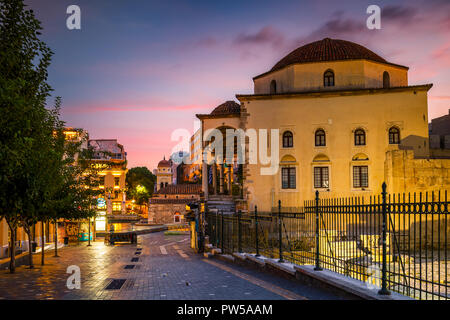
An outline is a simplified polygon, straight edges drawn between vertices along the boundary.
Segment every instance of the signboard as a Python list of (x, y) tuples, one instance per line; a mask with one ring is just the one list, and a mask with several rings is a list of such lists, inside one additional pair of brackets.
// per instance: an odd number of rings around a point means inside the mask
[(97, 207), (100, 208), (105, 208), (106, 206), (106, 202), (104, 198), (98, 198), (97, 201)]
[(79, 223), (77, 222), (67, 222), (65, 223), (66, 231), (66, 235), (67, 235), (69, 239), (69, 243), (74, 243), (78, 242), (79, 232)]

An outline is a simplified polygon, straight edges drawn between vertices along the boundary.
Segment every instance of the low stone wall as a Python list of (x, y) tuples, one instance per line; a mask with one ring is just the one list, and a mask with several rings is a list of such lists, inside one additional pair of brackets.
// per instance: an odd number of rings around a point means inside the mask
[[(29, 254), (27, 251), (16, 256), (15, 261), (15, 263), (16, 267), (22, 265), (28, 265), (29, 263)], [(0, 270), (9, 269), (10, 262), (10, 258), (0, 259)]]

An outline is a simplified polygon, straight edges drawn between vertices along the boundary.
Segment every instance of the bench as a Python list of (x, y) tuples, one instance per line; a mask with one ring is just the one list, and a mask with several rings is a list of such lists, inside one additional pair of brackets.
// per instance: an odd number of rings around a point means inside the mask
[(111, 232), (106, 234), (105, 239), (105, 243), (107, 243), (111, 245), (113, 245), (117, 242), (127, 242), (133, 244), (137, 244), (137, 236), (136, 232)]

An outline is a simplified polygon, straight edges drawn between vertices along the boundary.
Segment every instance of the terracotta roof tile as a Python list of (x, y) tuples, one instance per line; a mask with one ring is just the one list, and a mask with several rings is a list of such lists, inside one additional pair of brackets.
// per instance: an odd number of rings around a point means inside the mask
[(226, 102), (216, 107), (211, 113), (211, 115), (216, 115), (235, 114), (239, 114), (240, 112), (240, 104), (237, 103), (233, 101), (226, 101)]
[(181, 184), (177, 185), (169, 185), (162, 188), (155, 193), (157, 194), (198, 194), (202, 193), (202, 187), (201, 185), (193, 184)]

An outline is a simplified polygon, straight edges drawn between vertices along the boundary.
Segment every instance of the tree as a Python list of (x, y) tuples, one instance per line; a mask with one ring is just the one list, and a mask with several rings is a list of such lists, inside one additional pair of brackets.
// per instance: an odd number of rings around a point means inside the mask
[(43, 143), (39, 139), (46, 135), (54, 123), (50, 111), (45, 108), (46, 100), (50, 94), (51, 88), (47, 82), (48, 75), (47, 70), (51, 60), (52, 52), (39, 38), (41, 27), (40, 22), (35, 18), (32, 10), (26, 10), (23, 0), (0, 0), (0, 109), (1, 113), (0, 124), (0, 217), (5, 219), (11, 231), (10, 251), (11, 255), (10, 271), (15, 272), (15, 252), (16, 230), (24, 221), (22, 213), (28, 211), (30, 220), (26, 219), (26, 224), (35, 219), (37, 212), (29, 200), (38, 198), (40, 184), (32, 175), (35, 165), (32, 158), (40, 147), (44, 147), (43, 154), (50, 148)]
[(156, 176), (151, 173), (147, 167), (135, 167), (128, 170), (126, 178), (127, 196), (128, 199), (133, 199), (140, 206), (147, 205), (149, 199), (153, 193), (155, 182), (156, 184)]

